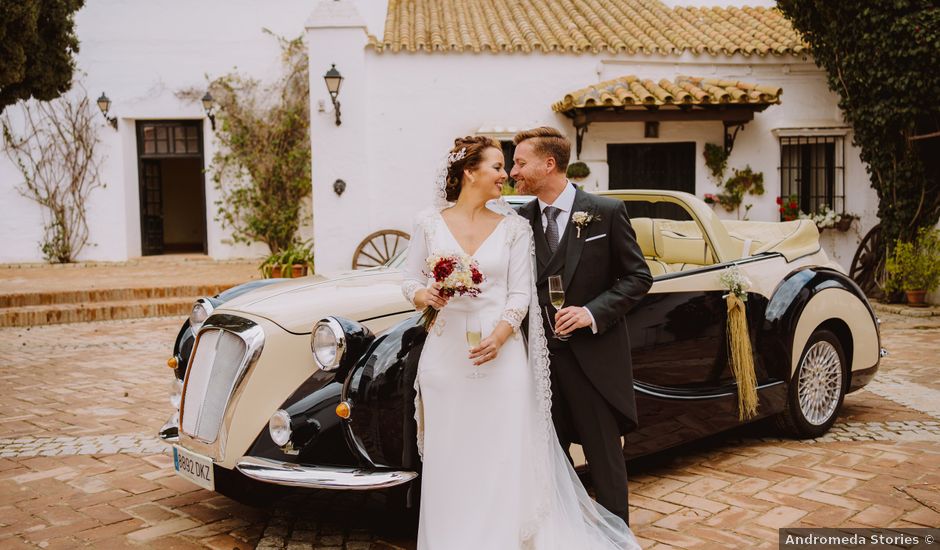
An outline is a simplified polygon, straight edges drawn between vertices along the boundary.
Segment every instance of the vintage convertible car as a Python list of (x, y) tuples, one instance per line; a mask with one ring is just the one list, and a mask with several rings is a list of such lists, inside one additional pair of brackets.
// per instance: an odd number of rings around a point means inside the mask
[[(208, 489), (249, 501), (267, 489), (282, 487), (349, 490), (393, 489), (406, 494), (420, 472), (413, 416), (415, 370), (426, 334), (417, 323), (417, 314), (399, 292), (401, 254), (385, 266), (326, 278), (255, 282), (197, 302), (177, 338), (169, 365), (176, 368), (171, 402), (176, 410), (159, 435), (172, 445), (178, 474)], [(718, 280), (725, 267), (735, 264), (752, 282), (747, 301), (747, 315), (754, 353), (759, 395), (758, 418), (773, 417), (781, 428), (799, 439), (820, 436), (834, 423), (845, 394), (860, 389), (876, 375), (881, 355), (878, 321), (864, 294), (820, 248), (817, 227), (805, 220), (777, 223), (720, 220), (708, 205), (686, 193), (642, 190), (601, 193), (625, 201), (639, 242), (655, 279), (649, 295), (628, 314), (640, 427), (625, 438), (624, 455), (631, 459), (738, 426), (736, 385), (727, 361), (725, 290)], [(509, 198), (518, 207), (526, 198)]]

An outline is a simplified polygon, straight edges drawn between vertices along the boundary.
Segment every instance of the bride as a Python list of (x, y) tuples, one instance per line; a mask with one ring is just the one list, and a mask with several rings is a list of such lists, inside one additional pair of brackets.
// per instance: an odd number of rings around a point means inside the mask
[[(499, 198), (507, 176), (499, 143), (484, 136), (458, 138), (437, 181), (435, 207), (418, 216), (409, 246), (403, 293), (419, 310), (431, 306), (439, 311), (423, 348), (415, 384), (418, 445), (423, 461), (418, 548), (427, 550), (488, 549), (631, 549), (640, 547), (624, 521), (590, 499), (561, 448), (552, 424), (548, 353), (535, 290), (534, 248), (531, 225)], [(485, 277), (478, 296), (445, 297), (425, 274), (427, 257), (439, 254), (465, 254), (473, 257)], [(468, 344), (468, 332), (482, 332), (482, 339), (472, 349)], [(520, 334), (525, 316), (529, 316), (527, 339)]]

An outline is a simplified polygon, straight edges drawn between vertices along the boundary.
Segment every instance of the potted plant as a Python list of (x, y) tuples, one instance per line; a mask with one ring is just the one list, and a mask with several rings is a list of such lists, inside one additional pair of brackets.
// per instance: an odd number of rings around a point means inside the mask
[(730, 152), (724, 147), (714, 143), (706, 143), (704, 147), (703, 155), (711, 176), (718, 186), (721, 186), (724, 179), (724, 174), (727, 167), (727, 163)]
[(844, 232), (848, 230), (854, 220), (859, 219), (858, 215), (851, 213), (838, 213), (831, 209), (827, 205), (823, 204), (817, 212), (811, 215), (800, 213), (799, 217), (803, 219), (811, 219), (817, 226), (820, 232), (827, 229), (834, 229)]
[[(734, 175), (723, 184), (718, 186), (719, 190), (717, 194), (705, 194), (704, 201), (708, 204), (721, 206), (728, 212), (738, 212), (738, 218), (741, 219), (740, 208), (746, 194), (758, 196), (764, 194), (763, 172), (754, 172), (749, 165), (743, 169), (733, 169)], [(744, 220), (748, 220), (748, 214), (753, 204), (745, 204)]]
[(904, 291), (906, 295), (908, 304), (912, 306), (921, 307), (927, 306), (924, 299), (926, 293), (935, 289), (940, 285), (940, 230), (922, 228), (912, 242), (898, 241), (893, 252), (886, 261), (886, 271), (888, 276), (887, 287), (888, 292)]
[(590, 169), (584, 162), (578, 161), (569, 165), (566, 172), (566, 176), (573, 181), (580, 181), (589, 176), (590, 174)]
[(294, 242), (288, 247), (272, 254), (266, 258), (259, 268), (265, 278), (277, 278), (281, 277), (290, 278), (305, 276), (313, 270), (314, 258), (311, 243), (307, 242)]
[(798, 197), (795, 195), (791, 195), (788, 197), (777, 197), (776, 202), (779, 206), (779, 210), (782, 221), (793, 221), (805, 215), (799, 209)]

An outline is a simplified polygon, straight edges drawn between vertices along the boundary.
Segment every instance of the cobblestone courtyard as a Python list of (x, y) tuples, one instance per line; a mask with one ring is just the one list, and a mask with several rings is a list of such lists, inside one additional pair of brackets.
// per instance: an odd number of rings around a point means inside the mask
[[(178, 318), (155, 318), (0, 330), (0, 548), (70, 548), (85, 545), (101, 548), (346, 548), (413, 548), (413, 536), (377, 528), (374, 518), (380, 517), (369, 497), (329, 494), (321, 501), (266, 510), (249, 508), (190, 484), (173, 473), (171, 458), (153, 436), (169, 414), (169, 370), (163, 365), (180, 322)], [(645, 548), (776, 547), (779, 526), (940, 527), (940, 317), (916, 318), (882, 312), (883, 345), (892, 352), (869, 388), (847, 397), (839, 422), (827, 436), (815, 441), (779, 440), (764, 423), (631, 464), (631, 521)]]

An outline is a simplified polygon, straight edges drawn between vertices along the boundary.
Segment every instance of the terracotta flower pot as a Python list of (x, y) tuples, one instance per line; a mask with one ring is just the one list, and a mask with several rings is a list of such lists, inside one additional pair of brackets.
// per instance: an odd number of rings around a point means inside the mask
[(925, 301), (926, 290), (909, 290), (905, 292), (907, 300), (908, 305), (915, 307), (926, 307), (927, 305)]
[(301, 277), (307, 275), (307, 269), (308, 271), (307, 265), (301, 264), (292, 264), (292, 277), (295, 278)]
[(834, 227), (838, 230), (844, 232), (849, 230), (853, 221), (853, 218), (849, 218), (843, 217), (840, 221), (836, 223)]

